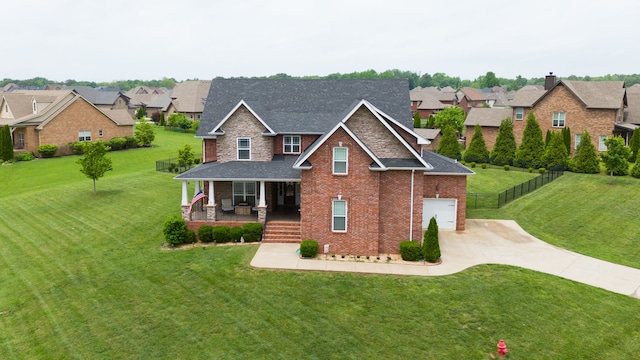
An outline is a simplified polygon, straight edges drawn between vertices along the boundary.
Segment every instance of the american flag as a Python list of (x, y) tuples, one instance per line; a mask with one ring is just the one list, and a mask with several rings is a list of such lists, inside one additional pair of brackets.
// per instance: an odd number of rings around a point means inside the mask
[(192, 211), (192, 207), (197, 201), (206, 197), (204, 193), (201, 191), (200, 191), (195, 194), (190, 204), (189, 213), (193, 212)]

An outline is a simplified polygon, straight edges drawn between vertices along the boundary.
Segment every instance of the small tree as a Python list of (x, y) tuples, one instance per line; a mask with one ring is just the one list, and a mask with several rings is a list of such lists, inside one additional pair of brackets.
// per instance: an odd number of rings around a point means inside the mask
[(633, 168), (632, 169), (630, 173), (631, 175), (632, 176), (636, 178), (640, 178), (640, 156), (638, 157), (637, 157)]
[(3, 162), (13, 159), (14, 155), (13, 154), (13, 143), (11, 137), (10, 129), (8, 125), (5, 125), (0, 131), (0, 159)]
[(464, 161), (469, 163), (473, 162), (480, 163), (485, 163), (489, 161), (490, 153), (486, 146), (481, 127), (479, 124), (476, 124), (474, 128), (474, 132), (470, 142), (469, 148), (465, 151), (464, 156)]
[(139, 119), (143, 119), (146, 114), (146, 111), (144, 107), (139, 107), (141, 108), (137, 108), (136, 113), (136, 118)]
[(464, 112), (460, 107), (456, 106), (452, 106), (439, 111), (435, 117), (435, 126), (438, 128), (443, 129), (446, 127), (451, 126), (455, 131), (462, 132), (463, 126), (466, 116)]
[(154, 128), (153, 124), (142, 118), (135, 128), (134, 136), (139, 146), (144, 147), (150, 147), (152, 143), (155, 138)]
[(538, 122), (535, 117), (535, 116), (531, 110), (528, 115), (523, 135), (522, 142), (516, 151), (514, 162), (515, 165), (519, 167), (526, 168), (530, 167), (537, 168), (542, 165), (542, 158), (544, 154), (545, 145), (542, 136), (542, 132)]
[(416, 128), (420, 128), (421, 126), (421, 120), (420, 115), (418, 111), (416, 111), (413, 116), (413, 127)]
[(506, 165), (512, 165), (516, 150), (516, 146), (512, 120), (509, 118), (504, 118), (501, 122), (495, 144), (490, 156), (490, 162), (495, 165), (501, 166)]
[(566, 127), (562, 128), (562, 134), (565, 146), (567, 150), (567, 154), (570, 154), (571, 152), (571, 131), (569, 127)]
[(638, 156), (638, 151), (640, 151), (640, 128), (636, 128), (634, 131), (629, 143), (629, 147), (631, 152), (630, 160), (631, 162), (635, 162)]
[(630, 151), (624, 144), (624, 140), (618, 136), (605, 139), (604, 142), (607, 147), (607, 151), (601, 155), (602, 158), (608, 173), (610, 173), (610, 183), (613, 183), (613, 175), (627, 175), (629, 166), (628, 161)]
[(86, 143), (84, 147), (84, 156), (75, 161), (83, 167), (79, 170), (93, 181), (93, 186), (94, 196), (96, 193), (96, 180), (105, 175), (105, 172), (112, 170), (112, 163), (111, 158), (105, 156), (109, 149), (101, 140), (94, 143)]
[(423, 239), (423, 256), (425, 261), (433, 263), (437, 261), (441, 257), (441, 253), (440, 249), (439, 244), (438, 226), (435, 217), (431, 217), (428, 227), (424, 234)]
[(447, 126), (443, 131), (443, 135), (441, 140), (437, 148), (437, 153), (448, 157), (453, 159), (460, 160), (461, 158), (461, 148), (456, 135), (455, 129), (451, 126)]
[(551, 130), (547, 130), (545, 137), (545, 149), (548, 146), (551, 140), (552, 134)]
[(542, 160), (545, 165), (547, 169), (564, 169), (567, 167), (568, 159), (568, 155), (564, 141), (564, 138), (561, 132), (553, 132), (549, 143), (546, 148)]
[(164, 112), (163, 112), (161, 114), (160, 112), (160, 117), (159, 124), (157, 125), (161, 126), (165, 126), (166, 124)]
[(427, 122), (426, 127), (431, 129), (435, 128), (435, 115), (431, 114), (427, 120)]
[(178, 151), (178, 162), (180, 166), (185, 167), (185, 168), (194, 164), (194, 154), (192, 149), (190, 145), (186, 144), (185, 144), (183, 148)]
[(582, 133), (580, 142), (577, 146), (575, 155), (569, 162), (569, 167), (571, 171), (578, 173), (600, 173), (600, 162), (595, 147), (592, 143), (590, 133), (586, 130)]

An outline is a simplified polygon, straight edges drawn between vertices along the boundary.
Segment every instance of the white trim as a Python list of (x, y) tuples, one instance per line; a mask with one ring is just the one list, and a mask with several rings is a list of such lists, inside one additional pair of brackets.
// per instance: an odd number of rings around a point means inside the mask
[[(349, 156), (349, 151), (348, 147), (344, 146), (336, 146), (332, 148), (332, 174), (335, 175), (348, 175), (349, 171), (349, 160), (348, 162)], [(343, 160), (336, 160), (336, 149), (344, 149), (345, 151), (345, 159)], [(344, 173), (335, 171), (336, 166), (336, 161), (343, 162), (344, 160), (345, 166), (345, 171)]]
[(257, 118), (260, 123), (268, 130), (269, 134), (276, 134), (257, 113), (243, 100), (238, 103), (234, 107), (213, 130), (207, 133), (211, 135), (216, 133), (221, 127), (241, 106), (245, 106), (252, 115)]
[[(337, 233), (346, 233), (348, 228), (348, 205), (346, 200), (342, 199), (332, 199), (332, 217), (331, 228), (332, 232)], [(344, 203), (344, 230), (336, 230), (335, 225), (335, 217), (336, 219), (335, 210), (335, 204), (338, 202)], [(343, 216), (341, 215), (337, 215), (341, 217)]]
[[(251, 138), (249, 137), (237, 137), (236, 140), (236, 160), (241, 161), (251, 161), (252, 156), (251, 145)], [(241, 149), (243, 151), (249, 151), (249, 158), (247, 159), (241, 159), (240, 157), (240, 153)], [(248, 149), (246, 148), (240, 148), (240, 143), (239, 145), (240, 140), (248, 140)]]
[[(302, 145), (302, 137), (299, 135), (283, 135), (283, 154), (299, 154), (301, 153)], [(288, 145), (292, 148), (290, 149), (293, 150), (293, 147), (296, 146), (298, 147), (298, 151), (291, 151), (287, 152), (285, 147)], [(287, 139), (285, 138), (291, 138), (292, 144), (287, 144), (285, 140)], [(298, 139), (298, 144), (294, 144), (293, 141), (294, 137)]]

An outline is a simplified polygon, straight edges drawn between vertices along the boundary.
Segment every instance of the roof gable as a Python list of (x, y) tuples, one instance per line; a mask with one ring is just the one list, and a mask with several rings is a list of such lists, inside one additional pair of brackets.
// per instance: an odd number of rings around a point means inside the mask
[(225, 133), (221, 129), (224, 124), (237, 112), (240, 107), (244, 107), (267, 129), (270, 135), (274, 135), (276, 134), (267, 124), (244, 100), (240, 100), (240, 101), (222, 120), (215, 128), (208, 133), (208, 135), (220, 135)]

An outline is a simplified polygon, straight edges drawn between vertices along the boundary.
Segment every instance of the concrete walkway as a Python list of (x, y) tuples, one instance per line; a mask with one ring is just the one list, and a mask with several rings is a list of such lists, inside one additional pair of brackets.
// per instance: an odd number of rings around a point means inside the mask
[(439, 235), (443, 264), (435, 265), (396, 263), (388, 263), (383, 260), (379, 263), (312, 259), (301, 259), (296, 251), (300, 244), (261, 244), (250, 265), (259, 268), (331, 271), (427, 276), (438, 276), (451, 274), (479, 264), (503, 264), (521, 267), (558, 276), (636, 298), (640, 298), (640, 269), (615, 264), (582, 255), (551, 245), (536, 238), (525, 232), (514, 220), (485, 220), (467, 219), (465, 232), (441, 231)]

